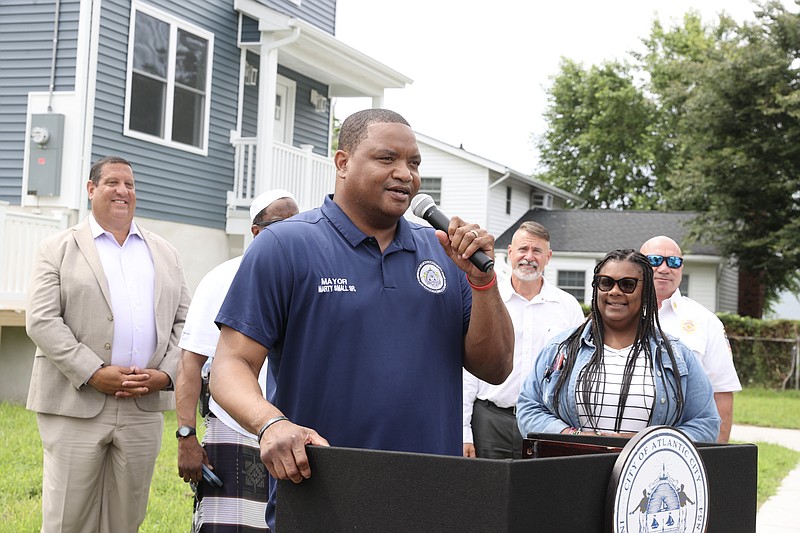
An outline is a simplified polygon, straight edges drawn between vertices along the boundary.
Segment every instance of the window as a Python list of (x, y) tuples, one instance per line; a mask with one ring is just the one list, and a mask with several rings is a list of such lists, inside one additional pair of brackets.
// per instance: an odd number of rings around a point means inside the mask
[(506, 191), (506, 214), (511, 214), (511, 208), (512, 188), (507, 186)]
[(687, 297), (689, 296), (689, 276), (685, 274), (684, 274), (680, 283), (679, 288), (681, 295)]
[(205, 154), (207, 145), (211, 78), (211, 59), (213, 55), (213, 34), (190, 25), (158, 10), (134, 3), (128, 54), (128, 79), (126, 97), (125, 135)]
[(422, 193), (430, 195), (431, 197), (437, 205), (441, 205), (441, 182), (442, 178), (421, 178), (421, 184), (418, 193)]
[(585, 302), (585, 271), (565, 271), (559, 270), (557, 274), (557, 286), (566, 292), (572, 295), (580, 302)]

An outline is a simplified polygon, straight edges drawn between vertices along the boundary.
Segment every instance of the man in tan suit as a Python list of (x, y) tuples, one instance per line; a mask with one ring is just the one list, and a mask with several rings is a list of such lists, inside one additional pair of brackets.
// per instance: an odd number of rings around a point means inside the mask
[(178, 342), (190, 300), (178, 252), (165, 240), (138, 227), (133, 221), (136, 199), (132, 167), (124, 158), (105, 157), (92, 166), (87, 188), (93, 212), (79, 224), (41, 242), (31, 279), (27, 308), (27, 333), (37, 345), (27, 407), (36, 412), (44, 453), (42, 531), (135, 532), (145, 518), (149, 488), (161, 442), (164, 410), (175, 408), (173, 388), (179, 356)]

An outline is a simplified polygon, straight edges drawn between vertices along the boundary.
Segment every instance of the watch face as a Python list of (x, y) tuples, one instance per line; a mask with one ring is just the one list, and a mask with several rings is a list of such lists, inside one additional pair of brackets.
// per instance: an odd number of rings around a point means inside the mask
[(193, 434), (194, 434), (194, 429), (188, 426), (182, 426), (177, 430), (176, 435), (179, 437), (187, 437)]

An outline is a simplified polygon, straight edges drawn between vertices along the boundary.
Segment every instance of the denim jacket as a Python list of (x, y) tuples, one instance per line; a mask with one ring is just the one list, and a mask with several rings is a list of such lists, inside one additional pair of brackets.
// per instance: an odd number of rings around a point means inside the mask
[[(669, 340), (678, 368), (674, 369), (666, 350), (663, 339), (650, 339), (650, 346), (653, 357), (653, 373), (655, 388), (655, 399), (652, 409), (650, 425), (670, 425), (682, 431), (694, 442), (715, 442), (719, 431), (720, 421), (710, 383), (702, 367), (691, 350), (671, 336)], [(547, 344), (538, 356), (533, 370), (523, 384), (517, 404), (517, 421), (521, 434), (526, 437), (528, 433), (559, 433), (569, 427), (580, 427), (575, 390), (577, 377), (588, 362), (595, 349), (591, 336), (591, 324), (587, 322), (581, 336), (581, 344), (572, 373), (567, 383), (568, 389), (560, 395), (560, 413), (564, 420), (556, 416), (553, 402), (556, 383), (561, 369), (552, 369), (559, 352), (559, 345), (571, 334), (572, 330), (560, 334)], [(674, 423), (677, 410), (676, 379), (680, 379), (684, 400), (684, 408), (680, 419)], [(660, 356), (661, 362), (655, 361)]]

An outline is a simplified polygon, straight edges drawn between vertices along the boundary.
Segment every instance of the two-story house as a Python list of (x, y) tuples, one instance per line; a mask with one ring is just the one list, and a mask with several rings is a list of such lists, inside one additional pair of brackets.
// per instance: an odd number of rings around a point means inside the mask
[(120, 155), (132, 162), (137, 186), (137, 222), (171, 241), (180, 251), (191, 288), (215, 265), (243, 251), (249, 231), (247, 208), (253, 196), (275, 186), (293, 191), (301, 209), (316, 207), (333, 188), (335, 175), (330, 156), (332, 121), (331, 98), (369, 97), (376, 108), (382, 104), (385, 88), (403, 88), (412, 80), (336, 39), (336, 0), (57, 0), (50, 2), (23, 0), (0, 3), (0, 362), (5, 384), (20, 384), (12, 397), (25, 398), (33, 349), (24, 331), (25, 290), (35, 249), (41, 238), (74, 224), (89, 214), (86, 186), (90, 164), (105, 155)]

